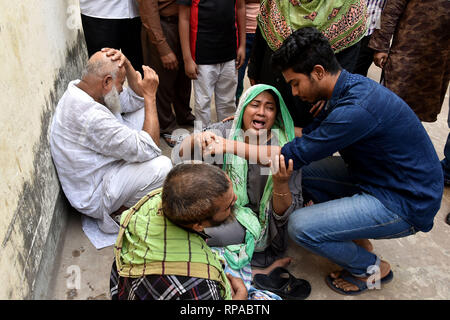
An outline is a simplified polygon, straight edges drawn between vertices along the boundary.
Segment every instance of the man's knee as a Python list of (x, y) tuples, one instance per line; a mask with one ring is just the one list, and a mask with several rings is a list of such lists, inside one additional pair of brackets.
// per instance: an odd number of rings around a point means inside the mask
[(134, 172), (134, 185), (130, 187), (129, 186), (126, 194), (129, 195), (126, 199), (123, 205), (127, 207), (133, 206), (138, 201), (149, 192), (162, 186), (167, 175), (172, 168), (172, 162), (167, 156), (160, 156), (151, 160), (138, 164), (139, 169)]
[(164, 180), (167, 175), (172, 168), (172, 164), (171, 159), (163, 155), (158, 157), (151, 160), (151, 165), (152, 169), (158, 180)]
[(288, 233), (291, 239), (299, 244), (304, 245), (315, 246), (319, 242), (315, 239), (314, 232), (314, 228), (307, 217), (303, 212), (305, 208), (298, 210), (291, 214), (288, 224)]
[(153, 159), (139, 164), (139, 170), (135, 173), (137, 174), (136, 181), (139, 185), (137, 185), (138, 189), (136, 190), (145, 191), (161, 187), (167, 175), (172, 168), (172, 162), (168, 157), (164, 156), (159, 156)]

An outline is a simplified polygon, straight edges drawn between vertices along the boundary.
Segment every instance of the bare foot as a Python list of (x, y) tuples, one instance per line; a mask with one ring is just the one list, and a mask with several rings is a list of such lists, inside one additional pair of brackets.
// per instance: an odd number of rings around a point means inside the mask
[[(345, 272), (345, 270), (341, 271), (339, 271), (331, 273), (330, 276), (334, 279), (333, 284), (336, 288), (339, 288), (344, 290), (345, 291), (358, 291), (359, 289), (357, 286), (344, 280), (340, 278), (342, 272)], [(382, 260), (380, 263), (380, 279), (382, 279), (388, 275), (391, 269), (389, 263), (385, 261)], [(365, 277), (367, 278), (356, 278), (364, 282), (370, 277)]]
[(372, 243), (367, 239), (356, 239), (358, 240), (353, 240), (354, 243), (363, 248), (369, 252), (373, 252), (373, 248), (374, 250)]
[(283, 267), (285, 268), (291, 263), (292, 259), (291, 257), (286, 257), (277, 260), (273, 262), (270, 266), (263, 269), (258, 269), (252, 268), (252, 276), (254, 276), (256, 274), (268, 274), (276, 268), (279, 267)]
[(309, 201), (303, 205), (305, 206), (303, 207), (306, 207), (314, 205), (314, 202), (311, 200)]

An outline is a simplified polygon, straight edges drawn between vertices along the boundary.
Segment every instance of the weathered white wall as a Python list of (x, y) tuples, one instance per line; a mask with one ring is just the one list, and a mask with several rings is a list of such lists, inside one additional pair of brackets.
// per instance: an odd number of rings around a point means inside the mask
[(0, 299), (24, 299), (42, 297), (43, 291), (36, 295), (36, 288), (51, 280), (52, 258), (55, 254), (61, 230), (64, 226), (64, 217), (65, 203), (53, 165), (49, 151), (48, 132), (52, 114), (69, 81), (78, 78), (82, 66), (87, 58), (80, 20), (77, 0), (28, 0), (14, 1), (0, 0), (0, 160)]

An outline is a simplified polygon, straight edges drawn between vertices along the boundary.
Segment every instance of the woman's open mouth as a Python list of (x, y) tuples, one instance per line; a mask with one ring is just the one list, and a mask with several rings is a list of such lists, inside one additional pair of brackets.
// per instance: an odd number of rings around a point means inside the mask
[(255, 129), (261, 129), (265, 128), (265, 121), (254, 120), (253, 119), (252, 124)]

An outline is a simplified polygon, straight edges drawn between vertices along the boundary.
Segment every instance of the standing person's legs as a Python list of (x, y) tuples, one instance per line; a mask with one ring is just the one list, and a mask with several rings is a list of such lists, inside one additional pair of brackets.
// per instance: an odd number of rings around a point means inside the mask
[[(177, 128), (176, 123), (175, 116), (172, 111), (172, 103), (174, 99), (175, 93), (179, 88), (175, 86), (178, 70), (171, 70), (164, 68), (158, 49), (152, 44), (145, 31), (144, 33), (143, 42), (145, 49), (145, 54), (144, 61), (158, 74), (159, 80), (158, 89), (156, 95), (156, 103), (161, 135), (162, 134), (170, 134)], [(177, 23), (172, 28), (172, 23), (168, 23), (161, 19), (161, 26), (165, 37), (169, 46), (172, 48), (177, 41), (172, 38), (179, 36), (173, 33), (173, 28), (177, 28)], [(182, 70), (184, 73), (184, 68)]]
[(238, 80), (236, 92), (236, 105), (238, 105), (239, 99), (243, 91), (244, 84), (245, 73), (248, 63), (255, 35), (254, 33), (246, 33), (246, 54), (245, 59), (243, 64), (238, 70)]
[(178, 69), (175, 76), (174, 85), (175, 90), (173, 100), (173, 106), (177, 123), (180, 125), (193, 125), (193, 121), (195, 120), (190, 104), (192, 81), (186, 74), (184, 70), (184, 64), (180, 40), (179, 38), (178, 23), (174, 24), (170, 24), (170, 34), (171, 32), (170, 41), (170, 45), (173, 49), (178, 61)]
[(139, 71), (143, 77), (143, 71), (142, 67), (143, 63), (143, 56), (141, 34), (142, 25), (141, 22), (140, 17), (129, 19), (119, 19), (121, 25), (120, 32), (120, 48), (131, 63), (136, 71)]
[(237, 76), (237, 72), (235, 64), (235, 59), (227, 62), (220, 64), (220, 69), (219, 78), (217, 81), (215, 88), (215, 101), (217, 116), (217, 120), (220, 121), (230, 116), (234, 115), (236, 108), (236, 98)]
[(357, 62), (360, 49), (361, 41), (360, 41), (355, 44), (341, 51), (336, 54), (336, 58), (341, 66), (343, 68), (349, 72), (352, 73), (354, 72)]
[(95, 52), (99, 51), (103, 48), (108, 47), (118, 49), (120, 49), (120, 19), (105, 19), (97, 18), (81, 15), (82, 24), (89, 57), (93, 55)]
[[(447, 137), (447, 140), (444, 149), (444, 159), (440, 161), (442, 166), (444, 177), (444, 185), (446, 186), (450, 186), (450, 132)], [(449, 102), (449, 106), (448, 117), (447, 121), (449, 129), (450, 129), (450, 99)], [(450, 225), (450, 213), (448, 213), (446, 219), (446, 223)]]
[(218, 78), (220, 69), (218, 63), (213, 65), (198, 65), (198, 74), (197, 79), (193, 81), (193, 85), (195, 101), (195, 113), (196, 121), (200, 121), (202, 123), (202, 127), (204, 128), (211, 124), (211, 104), (212, 96), (214, 92), (215, 85)]
[[(444, 149), (444, 158), (441, 162), (444, 174), (444, 181), (445, 185), (450, 185), (450, 134), (449, 132), (447, 139)], [(449, 102), (449, 110), (447, 122), (450, 130), (450, 99)]]
[(368, 71), (373, 61), (373, 58), (374, 50), (368, 47), (368, 44), (370, 40), (370, 36), (365, 36), (360, 42), (360, 48), (356, 64), (354, 69), (354, 73), (359, 74), (365, 76), (367, 76)]
[(176, 87), (173, 105), (176, 116), (177, 123), (180, 125), (193, 125), (193, 121), (196, 119), (192, 113), (192, 110), (190, 106), (191, 88), (191, 79), (187, 77), (184, 71), (184, 65), (182, 56), (180, 54), (179, 60), (178, 60), (180, 64), (175, 82), (175, 89)]

